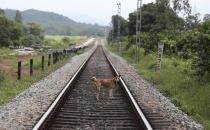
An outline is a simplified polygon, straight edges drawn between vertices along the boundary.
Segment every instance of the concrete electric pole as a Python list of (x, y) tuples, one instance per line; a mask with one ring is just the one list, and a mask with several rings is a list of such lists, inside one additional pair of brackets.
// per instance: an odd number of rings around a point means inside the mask
[(142, 0), (137, 0), (137, 9), (136, 24), (136, 49), (135, 54), (136, 52), (135, 56), (136, 54), (135, 59), (135, 61), (137, 64), (140, 60), (140, 46), (141, 40), (140, 42), (141, 28), (141, 10)]
[(117, 3), (118, 9), (117, 16), (118, 14), (118, 43), (119, 47), (118, 45), (119, 49), (118, 47), (120, 53), (121, 51), (121, 47), (120, 34), (120, 30), (121, 24), (120, 20), (121, 12), (121, 3), (119, 3), (121, 2)]
[(112, 21), (110, 24), (111, 30), (111, 35), (110, 33), (111, 37), (111, 45), (112, 45), (114, 41), (113, 42), (113, 38), (114, 32), (113, 34), (114, 29)]
[(107, 27), (105, 27), (104, 30), (104, 35), (106, 41), (107, 38)]

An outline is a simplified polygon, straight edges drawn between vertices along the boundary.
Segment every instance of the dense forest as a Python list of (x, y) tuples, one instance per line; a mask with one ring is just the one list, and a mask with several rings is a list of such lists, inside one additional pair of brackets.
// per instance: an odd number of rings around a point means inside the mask
[[(169, 0), (156, 0), (155, 3), (144, 4), (142, 8), (141, 46), (144, 50), (145, 56), (153, 52), (157, 51), (158, 43), (160, 42), (165, 44), (164, 49), (164, 54), (165, 54), (171, 57), (176, 56), (180, 58), (187, 59), (193, 59), (193, 68), (197, 70), (195, 75), (199, 75), (203, 76), (206, 75), (210, 76), (210, 31), (210, 14), (206, 14), (202, 21), (198, 18), (199, 14), (193, 14), (195, 15), (190, 14), (191, 9), (189, 5), (183, 4), (180, 8), (180, 10), (175, 9), (175, 5), (172, 7)], [(129, 15), (128, 21), (122, 17), (117, 15), (112, 16), (112, 20), (113, 28), (109, 34), (108, 41), (111, 42), (112, 38), (112, 33), (115, 40), (117, 39), (118, 19), (120, 19), (121, 27), (121, 36), (127, 36), (129, 44), (126, 46), (127, 49), (136, 43), (136, 12), (132, 12)], [(186, 17), (184, 18), (178, 15), (181, 10), (182, 8), (185, 9)]]
[[(82, 35), (89, 36), (94, 35), (103, 36), (104, 34), (104, 27), (100, 26), (96, 24), (94, 25), (82, 23), (78, 23), (62, 15), (56, 13), (50, 12), (41, 11), (33, 9), (29, 9), (21, 12), (23, 24), (27, 24), (29, 22), (34, 22), (40, 24), (41, 26), (45, 31), (44, 33), (46, 34), (53, 35), (69, 35), (77, 36)], [(16, 12), (16, 10), (7, 9), (5, 10), (4, 10), (6, 15), (12, 20), (15, 20)]]

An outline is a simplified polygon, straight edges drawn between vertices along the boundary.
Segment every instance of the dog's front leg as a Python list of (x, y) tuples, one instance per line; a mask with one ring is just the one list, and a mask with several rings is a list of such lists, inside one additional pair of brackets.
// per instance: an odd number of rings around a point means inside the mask
[(100, 86), (97, 86), (97, 88), (96, 99), (99, 100), (100, 88)]
[(110, 88), (109, 91), (109, 96), (112, 100), (113, 99), (113, 95), (112, 90), (114, 89)]

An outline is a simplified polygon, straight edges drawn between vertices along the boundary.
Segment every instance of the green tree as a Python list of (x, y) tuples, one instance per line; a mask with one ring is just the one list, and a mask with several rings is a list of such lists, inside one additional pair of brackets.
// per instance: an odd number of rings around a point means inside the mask
[(210, 21), (210, 14), (205, 14), (203, 20), (205, 22)]
[(8, 17), (4, 15), (0, 15), (0, 46), (8, 46), (13, 44), (13, 42), (16, 43), (20, 42), (20, 37), (24, 36), (23, 35), (23, 29), (21, 25), (15, 22), (11, 21)]
[(21, 12), (17, 10), (16, 12), (15, 21), (18, 23), (22, 23), (22, 17)]
[[(198, 48), (196, 54), (198, 58), (194, 60), (195, 66), (198, 67), (197, 72), (198, 74), (203, 76), (203, 75), (207, 74), (206, 75), (210, 76), (210, 43), (209, 45), (210, 41), (210, 21), (207, 21), (203, 23), (198, 26), (198, 30), (200, 33)], [(209, 78), (208, 79), (210, 82)]]
[(62, 40), (62, 42), (66, 43), (70, 43), (70, 38), (68, 37), (63, 37)]
[(44, 30), (41, 28), (41, 25), (33, 22), (29, 22), (31, 23), (27, 23), (28, 27), (29, 33), (36, 36), (40, 36), (43, 35)]
[[(144, 32), (150, 32), (153, 27), (158, 21), (156, 19), (157, 12), (157, 8), (156, 4), (152, 3), (147, 4), (143, 5), (142, 10), (142, 26), (141, 31)], [(129, 14), (129, 20), (128, 25), (129, 35), (135, 35), (136, 33), (136, 11)]]
[(171, 3), (172, 3), (172, 7), (175, 12), (178, 13), (182, 11), (184, 12), (184, 14), (190, 15), (191, 11), (191, 7), (189, 3), (189, 0), (156, 0), (157, 4), (159, 2), (166, 3), (167, 5), (167, 6)]
[(199, 15), (201, 14), (198, 13), (194, 15), (190, 15), (186, 18), (185, 23), (185, 29), (187, 30), (191, 30), (197, 28), (197, 26), (200, 22)]
[(153, 30), (156, 30), (158, 32), (162, 30), (171, 30), (182, 29), (184, 25), (184, 23), (183, 19), (178, 16), (176, 12), (176, 11), (173, 10), (170, 6), (170, 0), (156, 0), (156, 4), (157, 8), (156, 13), (157, 11), (156, 18), (156, 23), (154, 28), (157, 28)]
[[(157, 3), (151, 3), (143, 5), (142, 10), (142, 25), (141, 32), (142, 30), (141, 37), (141, 45), (145, 50), (145, 54), (148, 54), (153, 51), (157, 50), (157, 46), (158, 42), (164, 42), (165, 44), (165, 54), (170, 55), (174, 53), (175, 55), (177, 52), (176, 41), (181, 36), (181, 32), (184, 28), (184, 20), (177, 15), (175, 11), (171, 8), (167, 0), (165, 1), (157, 1)], [(136, 34), (136, 12), (134, 12), (129, 14), (128, 30), (129, 30), (129, 41), (130, 44), (135, 44), (135, 39), (131, 36)]]
[(198, 25), (198, 29), (197, 27), (196, 29), (187, 31), (178, 42), (177, 46), (179, 51), (180, 56), (186, 59), (193, 59), (194, 63), (193, 64), (193, 69), (197, 70), (197, 74), (202, 76), (206, 74), (210, 74), (210, 67), (209, 69), (210, 63), (210, 56), (209, 58), (210, 52), (210, 30), (210, 21), (207, 21), (203, 23)]
[(0, 8), (0, 15), (5, 15), (5, 14), (4, 10)]
[(118, 19), (120, 19), (120, 35), (122, 36), (126, 36), (128, 34), (128, 30), (127, 26), (128, 24), (126, 20), (122, 17), (117, 15), (113, 15), (115, 16), (112, 16), (113, 32), (113, 36), (115, 37), (118, 36)]
[[(40, 27), (42, 26), (33, 22), (32, 22), (27, 24), (28, 26), (28, 30), (29, 36), (30, 38), (28, 39), (32, 39), (30, 41), (30, 45), (35, 44), (43, 44), (44, 36), (44, 30)], [(34, 40), (36, 41), (33, 41)]]
[(0, 15), (0, 47), (5, 46), (9, 46), (11, 43), (10, 34), (10, 30), (12, 29), (11, 25), (12, 27), (12, 23), (8, 17), (4, 15)]
[(29, 35), (25, 35), (25, 36), (21, 38), (21, 42), (23, 46), (29, 47), (31, 45), (31, 41), (29, 40), (31, 40)]
[(22, 25), (18, 23), (12, 22), (12, 28), (10, 32), (10, 37), (13, 42), (15, 40), (18, 41), (21, 39), (19, 38), (23, 36), (23, 30)]
[[(143, 32), (147, 32), (158, 33), (165, 30), (174, 30), (172, 31), (178, 30), (182, 30), (184, 27), (184, 20), (177, 15), (175, 11), (174, 12), (167, 2), (165, 4), (161, 2), (160, 2), (158, 3), (151, 3), (143, 5), (142, 10), (142, 27), (141, 31)], [(128, 25), (129, 35), (135, 35), (136, 33), (136, 12), (134, 12), (129, 14), (129, 20)]]

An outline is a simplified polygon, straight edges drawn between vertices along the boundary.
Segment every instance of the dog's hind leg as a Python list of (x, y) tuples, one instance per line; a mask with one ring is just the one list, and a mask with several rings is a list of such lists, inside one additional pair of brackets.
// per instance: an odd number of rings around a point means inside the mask
[(99, 97), (101, 84), (97, 84), (97, 88), (96, 99), (99, 100)]
[(109, 90), (109, 96), (112, 100), (113, 98), (113, 92), (112, 94), (113, 89), (111, 87)]

